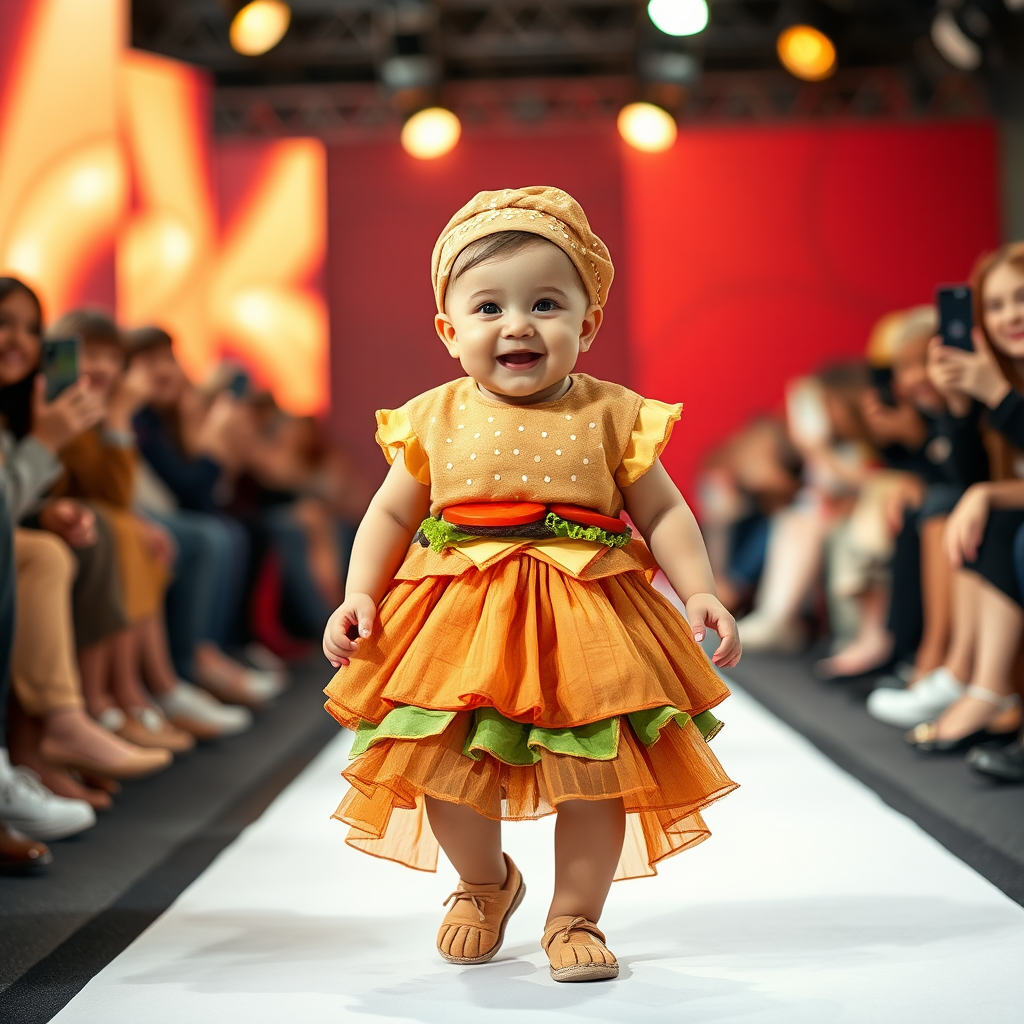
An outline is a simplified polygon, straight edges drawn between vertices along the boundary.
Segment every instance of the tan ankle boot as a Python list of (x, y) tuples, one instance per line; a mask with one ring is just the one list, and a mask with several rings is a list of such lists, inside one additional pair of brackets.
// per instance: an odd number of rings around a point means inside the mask
[(507, 921), (522, 902), (526, 889), (520, 872), (508, 856), (504, 855), (508, 875), (503, 885), (476, 885), (460, 881), (459, 888), (444, 901), (444, 905), (454, 902), (444, 919), (438, 933), (437, 948), (443, 958), (449, 962), (460, 964), (478, 964), (491, 960), (499, 950), (503, 941)]
[(605, 936), (595, 924), (582, 917), (560, 916), (550, 921), (541, 941), (542, 947), (550, 960), (550, 975), (557, 982), (574, 982), (616, 978), (619, 970), (616, 958), (604, 944)]

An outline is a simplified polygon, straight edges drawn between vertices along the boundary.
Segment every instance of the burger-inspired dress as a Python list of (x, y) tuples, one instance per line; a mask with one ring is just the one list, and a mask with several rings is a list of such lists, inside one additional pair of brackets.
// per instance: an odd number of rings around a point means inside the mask
[[(431, 509), (379, 608), (378, 626), (326, 689), (328, 711), (355, 735), (345, 779), (352, 785), (334, 815), (351, 826), (347, 842), (357, 849), (423, 870), (436, 870), (438, 847), (426, 817), (423, 795), (466, 805), (493, 819), (518, 820), (551, 814), (563, 800), (622, 798), (627, 812), (626, 836), (615, 878), (654, 875), (657, 862), (709, 836), (699, 811), (735, 788), (707, 744), (720, 725), (711, 710), (729, 695), (678, 611), (650, 585), (657, 566), (642, 539), (622, 522), (623, 491), (650, 469), (667, 443), (682, 407), (646, 399), (621, 386), (574, 372), (568, 391), (556, 401), (513, 407), (487, 398), (467, 376), (417, 396), (399, 409), (377, 412), (377, 439), (390, 463), (401, 451), (407, 471), (430, 489)], [(569, 254), (593, 299), (603, 304), (612, 275), (607, 255), (576, 203), (559, 190), (539, 188), (480, 194), (445, 228), (434, 254), (434, 291), (441, 310), (448, 271), (465, 244), (499, 230), (527, 230), (548, 238)]]

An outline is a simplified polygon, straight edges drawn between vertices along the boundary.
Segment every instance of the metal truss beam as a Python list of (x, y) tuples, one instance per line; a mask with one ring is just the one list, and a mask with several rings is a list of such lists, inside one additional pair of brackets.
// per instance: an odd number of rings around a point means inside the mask
[[(843, 71), (824, 83), (802, 83), (777, 72), (707, 73), (689, 93), (679, 90), (675, 114), (681, 125), (798, 122), (812, 120), (895, 120), (989, 116), (990, 111), (982, 86), (970, 76), (950, 74), (929, 85), (890, 68)], [(402, 122), (383, 89), (368, 83), (220, 89), (215, 91), (215, 123), (217, 134), (266, 137), (313, 134), (337, 144), (393, 139)], [(442, 88), (442, 101), (459, 115), (468, 135), (587, 131), (598, 123), (612, 123), (622, 105), (640, 96), (636, 81), (626, 76), (552, 79), (516, 79), (451, 83)]]

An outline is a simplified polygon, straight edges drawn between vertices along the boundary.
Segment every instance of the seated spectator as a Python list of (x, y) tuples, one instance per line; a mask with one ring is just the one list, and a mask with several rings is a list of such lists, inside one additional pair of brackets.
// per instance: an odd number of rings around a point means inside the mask
[(800, 486), (801, 461), (787, 434), (785, 424), (779, 419), (762, 417), (755, 420), (710, 456), (705, 465), (700, 484), (701, 506), (701, 524), (718, 587), (719, 597), (734, 614), (749, 602), (760, 579), (766, 555), (771, 517), (792, 502)]
[(929, 349), (929, 374), (937, 390), (944, 395), (954, 420), (967, 418), (978, 402), (992, 431), (992, 481), (971, 485), (950, 514), (945, 533), (948, 554), (957, 571), (958, 599), (953, 621), (971, 639), (971, 657), (962, 664), (946, 663), (956, 685), (936, 720), (915, 726), (907, 740), (924, 753), (947, 753), (965, 750), (994, 736), (1008, 736), (1020, 726), (1020, 698), (1014, 691), (1014, 670), (1024, 632), (1024, 602), (1014, 558), (1024, 554), (1024, 409), (1024, 245), (1009, 246), (981, 260), (972, 274), (976, 324), (971, 352), (944, 346), (935, 338)]
[[(149, 396), (149, 378), (141, 365), (125, 371), (125, 351), (118, 327), (103, 314), (81, 311), (65, 315), (53, 330), (77, 335), (82, 339), (81, 368), (103, 400), (103, 422), (65, 448), (61, 456), (65, 469), (61, 492), (90, 502), (114, 528), (123, 598), (130, 629), (119, 638), (110, 691), (92, 696), (101, 706), (93, 711), (113, 732), (121, 732), (130, 725), (140, 726), (152, 736), (152, 745), (175, 751), (187, 749), (194, 740), (232, 735), (248, 727), (252, 719), (245, 708), (223, 705), (208, 693), (178, 678), (169, 655), (163, 615), (163, 601), (176, 551), (165, 529), (132, 513), (135, 470), (135, 447), (130, 418)], [(147, 683), (152, 701), (141, 683)]]
[[(17, 695), (34, 715), (25, 721), (37, 730), (38, 747), (48, 762), (92, 770), (107, 777), (140, 775), (167, 764), (168, 754), (146, 751), (107, 733), (85, 713), (75, 661), (75, 638), (70, 614), (74, 561), (67, 543), (49, 532), (15, 529), (14, 552), (17, 609), (12, 654), (12, 676)], [(0, 481), (10, 518), (15, 523), (33, 512), (45, 491), (62, 472), (57, 453), (102, 415), (102, 402), (87, 380), (78, 381), (49, 403), (44, 399), (44, 380), (36, 375), (40, 357), (41, 310), (36, 297), (21, 281), (0, 278), (0, 410), (5, 426), (0, 439), (3, 454)], [(94, 823), (93, 810), (85, 800), (59, 797), (43, 786), (35, 773), (24, 767), (11, 768), (6, 749), (0, 759), (0, 819), (38, 838), (55, 838), (76, 832)], [(51, 523), (71, 543), (84, 548), (93, 542), (92, 512), (70, 501)], [(25, 739), (24, 728), (10, 731), (11, 748)]]
[(178, 574), (167, 595), (167, 618), (172, 657), (180, 675), (196, 681), (223, 699), (257, 708), (280, 692), (287, 680), (279, 665), (264, 671), (251, 668), (228, 656), (226, 649), (235, 642), (248, 572), (249, 542), (245, 529), (222, 510), (220, 502), (236, 471), (239, 451), (246, 449), (253, 419), (248, 407), (224, 390), (209, 403), (200, 401), (174, 357), (172, 338), (159, 328), (149, 327), (130, 332), (128, 339), (130, 366), (145, 371), (151, 384), (148, 401), (133, 419), (142, 461), (135, 496), (136, 506), (148, 517), (162, 524), (174, 535), (179, 547)]
[(258, 430), (247, 454), (244, 496), (247, 500), (247, 513), (265, 532), (281, 567), (283, 602), (289, 627), (300, 637), (316, 638), (343, 594), (345, 570), (358, 519), (362, 512), (359, 480), (341, 456), (326, 445), (314, 420), (289, 416), (278, 408), (270, 394), (254, 396)]
[(800, 613), (820, 579), (828, 538), (849, 516), (874, 461), (861, 411), (861, 402), (868, 383), (866, 367), (856, 362), (829, 366), (814, 377), (798, 380), (787, 389), (787, 418), (790, 437), (803, 459), (804, 485), (793, 505), (773, 515), (765, 565), (752, 612), (739, 621), (740, 634), (748, 650), (794, 651), (806, 643), (806, 629)]

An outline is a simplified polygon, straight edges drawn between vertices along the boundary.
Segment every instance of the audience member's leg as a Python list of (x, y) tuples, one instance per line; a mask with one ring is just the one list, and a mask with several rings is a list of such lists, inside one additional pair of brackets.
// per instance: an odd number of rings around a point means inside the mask
[(15, 536), (18, 611), (12, 665), (12, 684), (19, 703), (28, 715), (41, 720), (40, 756), (51, 763), (88, 769), (115, 776), (137, 775), (167, 764), (169, 759), (140, 749), (103, 729), (85, 713), (75, 659), (74, 635), (71, 612), (71, 592), (76, 563), (68, 547), (54, 535), (32, 530), (17, 530)]

